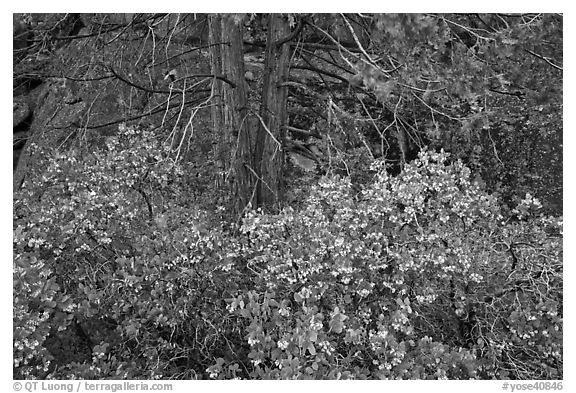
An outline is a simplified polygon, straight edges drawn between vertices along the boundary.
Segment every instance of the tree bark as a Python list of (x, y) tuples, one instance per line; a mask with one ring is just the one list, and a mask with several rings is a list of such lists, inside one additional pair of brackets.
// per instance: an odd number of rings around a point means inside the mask
[[(211, 108), (212, 133), (214, 137), (216, 148), (214, 152), (214, 159), (218, 166), (220, 176), (224, 179), (229, 168), (230, 162), (230, 148), (231, 144), (230, 135), (226, 135), (224, 127), (224, 107), (223, 103), (224, 89), (224, 81), (214, 78), (212, 84), (213, 104)], [(222, 52), (221, 47), (222, 33), (220, 17), (211, 13), (208, 18), (210, 57), (211, 75), (223, 75), (222, 68)]]
[(283, 84), (287, 78), (290, 52), (290, 43), (284, 40), (290, 33), (290, 28), (287, 19), (279, 14), (271, 14), (269, 19), (268, 34), (265, 59), (264, 79), (261, 105), (260, 110), (260, 123), (256, 135), (254, 161), (258, 176), (257, 181), (257, 205), (268, 205), (281, 200), (283, 191), (283, 176), (282, 172), (284, 159), (283, 150), (285, 135), (283, 127), (286, 123), (286, 110), (288, 90)]
[[(215, 106), (212, 110), (212, 122), (215, 132), (221, 133), (219, 140), (218, 160), (223, 163), (223, 169), (226, 173), (231, 172), (234, 192), (237, 201), (236, 208), (239, 212), (249, 205), (255, 206), (254, 195), (255, 178), (251, 170), (252, 160), (252, 151), (249, 124), (246, 120), (248, 114), (246, 84), (244, 78), (243, 38), (243, 22), (235, 15), (225, 14), (223, 15), (210, 15), (209, 19), (211, 44), (219, 44), (211, 46), (211, 65), (213, 74), (218, 75), (220, 71), (233, 85), (216, 80), (215, 91), (218, 96), (215, 102)], [(225, 157), (229, 157), (227, 167)]]

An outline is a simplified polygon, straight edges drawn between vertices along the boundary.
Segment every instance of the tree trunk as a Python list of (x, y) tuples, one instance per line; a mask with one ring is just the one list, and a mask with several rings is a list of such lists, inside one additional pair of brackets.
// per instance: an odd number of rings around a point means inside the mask
[[(230, 135), (227, 135), (224, 128), (224, 106), (223, 102), (224, 90), (224, 81), (214, 78), (212, 89), (213, 99), (211, 109), (212, 133), (216, 147), (214, 154), (214, 160), (218, 167), (219, 173), (219, 187), (223, 184), (230, 166), (230, 152), (231, 140)], [(208, 18), (210, 57), (211, 72), (214, 76), (223, 74), (222, 69), (222, 54), (221, 47), (222, 33), (220, 17), (216, 15), (210, 14)]]
[(260, 111), (260, 123), (256, 135), (254, 161), (258, 176), (257, 183), (257, 205), (264, 205), (273, 203), (282, 199), (283, 183), (282, 171), (284, 158), (283, 154), (284, 136), (285, 132), (283, 128), (286, 122), (287, 87), (281, 85), (287, 80), (290, 50), (290, 42), (280, 42), (290, 34), (290, 29), (287, 19), (279, 14), (271, 14), (269, 18), (268, 34), (266, 51), (263, 90)]
[[(235, 15), (224, 14), (222, 15), (210, 15), (209, 19), (211, 43), (216, 45), (211, 46), (211, 61), (212, 73), (216, 75), (223, 74), (232, 84), (215, 81), (215, 93), (219, 95), (215, 102), (216, 108), (212, 109), (212, 121), (215, 132), (219, 132), (222, 136), (219, 141), (218, 159), (223, 163), (225, 172), (231, 171), (235, 197), (237, 201), (236, 210), (241, 211), (249, 204), (255, 205), (254, 196), (254, 175), (251, 170), (252, 161), (250, 132), (246, 118), (248, 113), (247, 108), (247, 94), (244, 76), (243, 39), (243, 22)], [(229, 166), (225, 166), (225, 156), (229, 159)]]

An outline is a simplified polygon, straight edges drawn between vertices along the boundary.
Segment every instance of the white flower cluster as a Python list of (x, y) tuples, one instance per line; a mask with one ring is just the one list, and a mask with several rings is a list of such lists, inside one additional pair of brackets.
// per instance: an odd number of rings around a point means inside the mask
[(284, 307), (280, 307), (278, 311), (278, 312), (281, 316), (288, 317), (290, 315), (290, 311), (286, 308)]
[(326, 341), (322, 341), (318, 342), (318, 345), (321, 350), (328, 355), (330, 355), (334, 353), (334, 348), (330, 342)]
[(279, 340), (277, 344), (278, 348), (282, 350), (286, 350), (287, 349), (289, 344), (287, 340), (281, 339), (283, 340)]

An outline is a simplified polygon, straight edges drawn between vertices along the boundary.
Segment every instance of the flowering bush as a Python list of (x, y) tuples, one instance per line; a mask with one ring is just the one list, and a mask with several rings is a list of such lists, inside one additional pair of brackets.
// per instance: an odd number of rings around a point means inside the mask
[[(196, 370), (204, 370), (225, 349), (226, 341), (233, 342), (235, 327), (222, 299), (243, 277), (233, 267), (232, 253), (234, 244), (225, 239), (228, 235), (194, 205), (194, 201), (185, 192), (186, 176), (181, 165), (172, 162), (168, 150), (149, 133), (122, 127), (119, 136), (107, 139), (105, 148), (90, 154), (45, 152), (47, 167), (41, 175), (31, 178), (17, 197), (14, 208), (14, 352), (14, 373), (16, 377), (103, 378), (157, 378), (177, 375), (181, 378), (197, 378)], [(68, 352), (81, 352), (87, 345), (89, 352), (85, 359), (72, 359), (70, 353), (58, 359), (47, 348), (58, 346), (56, 341), (70, 342), (78, 329), (85, 342)]]
[[(510, 213), (501, 212), (496, 199), (469, 180), (469, 170), (459, 162), (450, 163), (447, 153), (424, 152), (397, 177), (390, 177), (381, 161), (372, 165), (373, 180), (359, 193), (347, 178), (325, 178), (311, 189), (298, 211), (289, 207), (274, 215), (252, 210), (244, 218), (240, 235), (227, 232), (214, 216), (203, 211), (190, 196), (188, 173), (150, 133), (121, 127), (119, 136), (108, 139), (104, 148), (90, 154), (45, 152), (46, 167), (42, 174), (28, 178), (14, 205), (14, 378), (221, 378), (329, 379), (340, 378), (452, 378), (562, 378), (562, 222), (538, 214), (539, 202), (529, 195)], [(64, 343), (75, 343), (68, 351), (56, 350)]]
[[(252, 378), (561, 378), (562, 278), (560, 223), (550, 218), (537, 217), (529, 211), (538, 205), (529, 194), (508, 220), (501, 215), (497, 201), (469, 179), (469, 170), (459, 162), (449, 163), (447, 153), (424, 152), (397, 177), (389, 177), (382, 162), (374, 163), (374, 181), (360, 193), (355, 193), (348, 178), (324, 179), (314, 188), (304, 208), (297, 212), (289, 208), (273, 216), (254, 211), (245, 219), (243, 229), (250, 239), (248, 266), (255, 272), (257, 287), (229, 300), (229, 311), (247, 320), (246, 339), (251, 347)], [(224, 363), (211, 368), (214, 377), (226, 371)]]

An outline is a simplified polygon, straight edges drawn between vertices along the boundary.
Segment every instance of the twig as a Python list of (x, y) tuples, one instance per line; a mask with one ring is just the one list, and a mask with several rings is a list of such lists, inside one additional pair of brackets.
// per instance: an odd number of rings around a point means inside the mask
[(421, 102), (428, 108), (432, 111), (448, 118), (455, 121), (463, 121), (467, 119), (468, 118), (459, 118), (453, 117), (432, 107), (414, 93), (413, 92), (413, 96), (419, 100)]
[(561, 71), (563, 71), (563, 68), (551, 62), (548, 58), (538, 54), (530, 50), (526, 49), (524, 49), (526, 52), (534, 56), (543, 60), (551, 66)]
[(446, 90), (446, 87), (444, 87), (437, 89), (430, 90), (428, 89), (423, 89), (397, 82), (397, 84), (401, 86), (409, 89), (412, 90), (424, 93), (435, 93), (440, 92)]
[(282, 128), (295, 133), (306, 136), (313, 137), (320, 139), (322, 139), (322, 136), (318, 133), (316, 133), (291, 126), (285, 125)]
[(293, 69), (299, 69), (311, 71), (328, 76), (335, 79), (339, 80), (345, 83), (350, 83), (349, 79), (346, 78), (331, 72), (316, 68), (311, 66), (299, 65), (298, 66), (294, 66), (290, 68)]
[(499, 94), (506, 95), (514, 96), (521, 100), (522, 100), (525, 93), (524, 93), (520, 91), (512, 92), (502, 91), (490, 88), (489, 91)]
[(282, 145), (275, 137), (269, 129), (263, 120), (261, 116), (257, 113), (253, 111), (251, 111), (259, 120), (263, 127), (267, 132), (273, 140), (277, 144), (279, 149), (282, 149)]
[(123, 27), (121, 31), (117, 33), (117, 35), (108, 41), (105, 45), (108, 45), (112, 43), (116, 40), (133, 25), (134, 21), (133, 19), (132, 21), (125, 26)]
[[(213, 83), (211, 92), (209, 97), (203, 102), (198, 105), (192, 109), (189, 119), (184, 129), (184, 131), (178, 147), (177, 152), (176, 161), (180, 154), (181, 147), (185, 138), (187, 129), (190, 128), (190, 134), (188, 137), (188, 148), (189, 150), (190, 141), (193, 135), (194, 128), (192, 123), (194, 118), (200, 109), (205, 108), (213, 98), (215, 94), (215, 83)], [(184, 95), (182, 99), (184, 102)]]
[(244, 164), (245, 167), (247, 167), (257, 180), (261, 182), (275, 195), (276, 199), (278, 199), (278, 196), (276, 192), (268, 185), (266, 181), (255, 172), (254, 169), (247, 164)]
[[(486, 37), (483, 36), (479, 34), (472, 29), (462, 25), (458, 23), (451, 20), (447, 19), (443, 16), (442, 16), (427, 14), (427, 16), (431, 16), (443, 20), (446, 24), (451, 24), (462, 29), (470, 34), (474, 36), (478, 39), (488, 41), (494, 41), (494, 38)], [(481, 29), (485, 32), (487, 30)]]
[[(182, 115), (184, 109), (185, 95), (185, 89), (186, 79), (184, 82), (184, 87), (182, 90), (182, 104), (175, 123), (171, 133), (169, 137), (172, 136), (172, 140), (171, 144), (171, 148), (174, 142), (174, 138), (176, 137), (176, 129)], [(182, 135), (180, 141), (179, 145), (177, 149), (176, 162), (178, 158), (180, 153), (180, 149), (186, 132), (186, 127), (185, 127)], [(167, 112), (168, 114), (168, 105), (164, 116), (165, 119)]]
[(323, 34), (336, 45), (341, 57), (351, 68), (355, 68), (353, 64), (344, 56), (343, 57), (342, 50), (348, 54), (358, 61), (369, 65), (374, 67), (388, 77), (389, 77), (389, 71), (383, 69), (375, 63), (373, 59), (368, 56), (368, 60), (364, 60), (362, 57), (355, 54), (350, 51), (350, 50), (340, 43), (326, 31), (318, 26), (310, 22), (306, 22), (311, 26), (319, 31)]
[[(160, 112), (164, 110), (164, 105), (168, 100), (161, 104), (157, 105), (154, 109), (146, 113), (141, 114), (127, 117), (121, 117), (115, 120), (110, 121), (105, 123), (94, 125), (86, 125), (82, 126), (76, 122), (73, 122), (65, 126), (58, 127), (54, 127), (54, 129), (61, 129), (73, 126), (80, 128), (89, 129), (96, 129), (105, 127), (121, 123), (140, 119)], [(197, 104), (199, 102), (198, 98), (187, 102), (183, 105)], [(182, 105), (179, 103), (175, 103), (177, 104), (170, 105), (170, 109)]]
[[(112, 66), (103, 66), (112, 73), (114, 77), (127, 84), (139, 90), (144, 91), (150, 93), (157, 93), (170, 94), (172, 90), (156, 90), (141, 86), (127, 79), (115, 71)], [(218, 79), (228, 84), (233, 88), (237, 86), (232, 82), (224, 76), (220, 75), (206, 74), (191, 74), (180, 77), (171, 83), (175, 83), (184, 79), (195, 78), (213, 78)], [(192, 86), (188, 87), (189, 90), (197, 86), (207, 79), (203, 79), (202, 81)]]
[(494, 153), (496, 158), (501, 165), (504, 166), (503, 162), (501, 160), (498, 155), (497, 148), (496, 150), (496, 145), (491, 135), (490, 129), (488, 129), (488, 135), (492, 143)]

